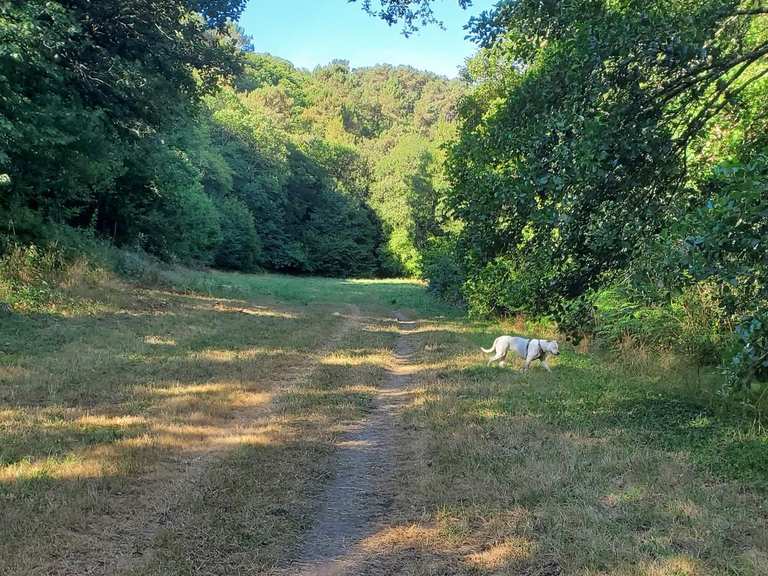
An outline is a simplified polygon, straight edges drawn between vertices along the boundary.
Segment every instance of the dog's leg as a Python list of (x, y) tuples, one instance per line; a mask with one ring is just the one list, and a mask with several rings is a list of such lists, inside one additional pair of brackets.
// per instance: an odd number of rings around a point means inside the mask
[(548, 353), (544, 353), (540, 358), (542, 365), (547, 371), (547, 372), (551, 372), (551, 370), (547, 362), (548, 357)]
[(499, 353), (497, 352), (495, 356), (488, 361), (488, 366), (489, 366), (494, 362), (498, 360), (503, 360), (507, 354), (503, 353)]
[(535, 355), (531, 355), (525, 358), (523, 371), (526, 372), (528, 371), (533, 362), (537, 359)]

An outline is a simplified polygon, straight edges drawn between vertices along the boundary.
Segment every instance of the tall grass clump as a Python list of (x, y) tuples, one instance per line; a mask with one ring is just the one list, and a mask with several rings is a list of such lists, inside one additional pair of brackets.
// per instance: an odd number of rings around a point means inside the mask
[(40, 311), (58, 302), (78, 299), (75, 289), (101, 284), (116, 278), (121, 278), (133, 284), (148, 286), (165, 285), (164, 269), (168, 267), (141, 249), (121, 249), (106, 241), (99, 238), (89, 230), (78, 230), (64, 226), (51, 226), (46, 238), (38, 243), (25, 243), (12, 236), (0, 237), (0, 302), (18, 312), (31, 312)]
[(720, 302), (716, 285), (709, 283), (699, 283), (687, 287), (665, 301), (649, 301), (644, 299), (642, 293), (623, 282), (598, 291), (592, 297), (594, 335), (597, 342), (607, 347), (625, 345), (627, 341), (641, 342), (648, 348), (656, 351), (669, 350), (693, 357), (697, 362), (707, 365), (719, 363), (730, 350), (733, 342), (730, 320)]
[(95, 258), (93, 254), (77, 254), (55, 243), (46, 245), (31, 245), (12, 244), (0, 257), (0, 300), (12, 309), (23, 312), (39, 311), (56, 302), (64, 300), (68, 291), (79, 286), (98, 283), (106, 279), (111, 274), (105, 262)]

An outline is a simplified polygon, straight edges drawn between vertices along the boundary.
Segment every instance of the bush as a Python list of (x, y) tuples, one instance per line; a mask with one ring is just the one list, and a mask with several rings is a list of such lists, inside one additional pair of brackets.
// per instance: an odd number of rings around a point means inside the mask
[(520, 269), (517, 262), (504, 256), (499, 256), (490, 262), (478, 273), (468, 278), (465, 284), (464, 291), (470, 313), (474, 316), (484, 317), (496, 314), (506, 316), (536, 312), (535, 304), (538, 299), (538, 281), (536, 276)]
[(262, 248), (261, 242), (256, 230), (252, 214), (244, 202), (236, 198), (228, 197), (217, 201), (217, 207), (219, 212), (222, 237), (214, 261), (216, 266), (227, 269), (247, 271), (251, 271), (255, 269), (260, 259)]
[(456, 249), (456, 239), (452, 237), (431, 238), (423, 257), (423, 275), (428, 281), (429, 289), (446, 302), (456, 305), (465, 305), (463, 290), (464, 281), (464, 273)]
[(729, 394), (751, 392), (754, 387), (759, 393), (768, 381), (768, 313), (763, 312), (745, 320), (737, 327), (736, 332), (739, 346), (726, 368), (728, 379), (726, 390)]
[(592, 292), (571, 300), (561, 300), (555, 309), (554, 314), (559, 330), (570, 340), (576, 344), (578, 344), (584, 336), (593, 334), (595, 330), (595, 310), (592, 298)]
[(129, 281), (145, 286), (161, 286), (165, 284), (163, 273), (163, 265), (158, 259), (138, 248), (133, 250), (119, 250), (115, 259), (113, 270), (122, 277)]
[(645, 300), (642, 296), (645, 291), (624, 281), (592, 293), (585, 300), (584, 306), (591, 305), (593, 317), (593, 330), (598, 342), (611, 347), (618, 346), (628, 339), (640, 342), (656, 350), (670, 349), (693, 356), (699, 363), (716, 364), (723, 358), (729, 345), (727, 324), (728, 318), (720, 303), (720, 287), (713, 282), (700, 282), (687, 287), (664, 302), (656, 302)]
[(0, 258), (0, 301), (9, 304), (13, 309), (25, 311), (36, 311), (62, 298), (62, 289), (80, 285), (85, 282), (96, 281), (103, 277), (104, 269), (100, 263), (90, 260), (85, 253), (75, 253), (54, 243), (46, 246), (30, 245), (25, 246), (18, 244), (10, 246)]

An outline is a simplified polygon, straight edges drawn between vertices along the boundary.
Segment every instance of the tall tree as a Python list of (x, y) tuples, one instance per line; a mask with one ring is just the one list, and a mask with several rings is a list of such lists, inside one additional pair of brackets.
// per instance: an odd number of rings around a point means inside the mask
[(515, 279), (514, 295), (501, 308), (548, 307), (552, 293), (568, 298), (580, 295), (605, 276), (625, 267), (645, 247), (647, 239), (676, 217), (678, 206), (687, 200), (685, 155), (689, 141), (727, 101), (766, 72), (755, 67), (766, 54), (762, 10), (734, 0), (611, 2), (600, 0), (507, 1), (472, 22), (472, 36), (487, 47), (469, 69), (470, 78), (481, 84), (464, 106), (464, 126), (452, 156), (452, 173), (456, 188), (451, 200), (457, 215), (466, 224), (462, 236), (465, 256), (476, 286), (501, 273)]

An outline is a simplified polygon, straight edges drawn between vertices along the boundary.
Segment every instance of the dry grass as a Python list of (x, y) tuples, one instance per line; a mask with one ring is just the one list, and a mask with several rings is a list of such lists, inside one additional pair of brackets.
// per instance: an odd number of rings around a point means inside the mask
[[(727, 481), (692, 462), (691, 452), (684, 446), (674, 451), (635, 435), (633, 428), (603, 420), (589, 420), (591, 411), (605, 408), (578, 391), (580, 386), (600, 388), (602, 379), (626, 377), (626, 367), (613, 367), (590, 374), (579, 369), (584, 359), (574, 351), (566, 351), (550, 376), (538, 368), (524, 376), (511, 369), (485, 368), (476, 344), (489, 340), (483, 328), (437, 321), (423, 323), (419, 329), (421, 354), (414, 374), (415, 400), (404, 415), (398, 481), (400, 488), (394, 513), (377, 534), (364, 544), (370, 555), (364, 575), (405, 574), (413, 575), (458, 574), (664, 576), (737, 574), (754, 576), (768, 574), (768, 519), (763, 492), (740, 483)], [(586, 414), (584, 423), (554, 416), (556, 403), (573, 400), (571, 393), (582, 403), (576, 411)], [(659, 367), (645, 377), (632, 370), (645, 386), (653, 386)]]
[(357, 546), (367, 557), (357, 574), (456, 575), (700, 576), (768, 574), (768, 517), (761, 488), (737, 474), (746, 466), (760, 478), (759, 435), (748, 435), (735, 421), (690, 400), (700, 382), (672, 359), (636, 356), (624, 367), (567, 348), (549, 375), (536, 367), (525, 377), (511, 369), (485, 368), (480, 348), (499, 332), (524, 331), (530, 324), (487, 326), (445, 318), (445, 310), (425, 304), (422, 287), (412, 284), (352, 282), (184, 273), (181, 278), (188, 289), (205, 289), (205, 294), (136, 289), (109, 281), (69, 289), (76, 306), (58, 302), (47, 310), (6, 318), (0, 328), (0, 575), (205, 575), (282, 573), (316, 516), (318, 497), (335, 473), (333, 454), (341, 433), (369, 411), (392, 363), (392, 347), (398, 332), (390, 318), (393, 308), (412, 308), (423, 320), (409, 333), (417, 352), (409, 369), (411, 386), (397, 429), (394, 506), (379, 528)]
[[(388, 363), (393, 337), (382, 320), (357, 320), (358, 313), (343, 304), (318, 304), (310, 308), (133, 288), (112, 282), (93, 287), (76, 287), (81, 307), (62, 310), (61, 300), (46, 313), (16, 315), (0, 327), (0, 574), (203, 574), (260, 573), (284, 560), (312, 515), (313, 497), (328, 478), (334, 440), (346, 422), (362, 416)], [(81, 309), (85, 291), (90, 305)]]

